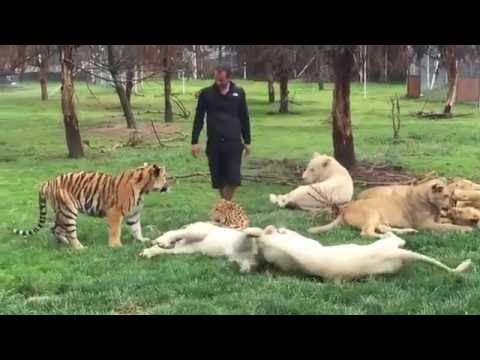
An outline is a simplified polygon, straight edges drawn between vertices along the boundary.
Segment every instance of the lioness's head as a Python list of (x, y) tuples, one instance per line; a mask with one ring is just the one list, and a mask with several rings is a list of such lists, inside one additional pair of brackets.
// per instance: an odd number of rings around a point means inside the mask
[(449, 190), (444, 182), (438, 179), (432, 180), (426, 183), (427, 189), (427, 193), (428, 201), (433, 205), (439, 209), (440, 211), (444, 210), (448, 210), (451, 206), (451, 194)]
[(302, 175), (302, 179), (307, 183), (310, 184), (323, 181), (331, 177), (337, 170), (339, 165), (337, 161), (332, 157), (327, 155), (323, 155), (315, 152), (306, 169)]
[(464, 225), (469, 225), (473, 226), (478, 224), (480, 220), (480, 210), (472, 207), (453, 207), (447, 211), (447, 216), (453, 220), (455, 224)]
[(162, 192), (167, 192), (169, 189), (169, 184), (167, 178), (167, 173), (165, 167), (161, 167), (155, 164), (150, 165), (145, 163), (144, 166), (135, 170), (133, 176), (133, 181), (134, 185), (140, 188), (142, 193), (147, 193), (151, 191)]

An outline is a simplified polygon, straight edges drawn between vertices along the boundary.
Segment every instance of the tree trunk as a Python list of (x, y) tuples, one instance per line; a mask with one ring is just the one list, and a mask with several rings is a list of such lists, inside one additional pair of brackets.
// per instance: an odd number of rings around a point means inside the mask
[(315, 64), (316, 62), (316, 72), (318, 84), (318, 89), (320, 90), (324, 90), (324, 84), (322, 74), (322, 65), (323, 61), (322, 57), (322, 53), (321, 51), (317, 49), (316, 59)]
[(218, 48), (218, 62), (221, 63), (223, 59), (223, 45), (219, 45)]
[(355, 161), (354, 143), (351, 125), (350, 102), (350, 77), (354, 63), (354, 59), (350, 51), (344, 49), (334, 51), (334, 65), (333, 67), (335, 79), (335, 84), (333, 93), (332, 114), (334, 156), (340, 163), (348, 169), (354, 167)]
[(283, 74), (280, 78), (280, 105), (279, 112), (282, 113), (288, 113), (289, 109), (288, 108), (288, 77), (284, 75)]
[(196, 54), (198, 54), (198, 67), (199, 67), (198, 71), (199, 75), (198, 73), (200, 79), (203, 79), (205, 75), (204, 62), (204, 53), (202, 50), (201, 46), (199, 44), (199, 49), (197, 49), (197, 53), (199, 51), (201, 52)]
[(41, 64), (40, 62), (39, 78), (41, 90), (41, 100), (44, 101), (48, 100), (48, 90), (47, 86), (48, 80), (48, 68), (49, 70), (48, 61), (46, 57), (47, 56), (42, 55)]
[(67, 147), (70, 158), (79, 158), (84, 156), (82, 143), (74, 101), (75, 91), (74, 87), (73, 74), (74, 67), (73, 60), (74, 45), (59, 45), (59, 49), (61, 70), (61, 103), (65, 129)]
[(198, 78), (198, 54), (197, 45), (193, 45), (192, 64), (192, 75), (195, 80)]
[(126, 96), (129, 103), (131, 104), (131, 96), (134, 84), (135, 70), (134, 64), (130, 64), (127, 69), (126, 74)]
[(143, 91), (143, 87), (144, 83), (143, 78), (144, 80), (144, 68), (143, 64), (139, 64), (141, 65), (137, 66), (137, 75), (136, 84), (138, 84), (138, 86), (139, 90)]
[(114, 52), (113, 45), (107, 45), (107, 52), (109, 69), (115, 89), (119, 98), (121, 106), (125, 116), (127, 124), (127, 128), (132, 129), (136, 129), (137, 127), (130, 102), (128, 99), (126, 91), (122, 83), (121, 84), (120, 76), (118, 72), (117, 65)]
[(450, 45), (447, 49), (447, 56), (448, 78), (448, 91), (447, 98), (445, 104), (444, 110), (444, 114), (451, 114), (452, 111), (455, 104), (457, 91), (458, 75), (459, 77), (458, 70), (458, 58), (457, 60), (455, 45)]
[(384, 81), (387, 82), (388, 82), (388, 45), (384, 45), (385, 54), (384, 63)]
[(165, 108), (165, 122), (172, 122), (173, 120), (173, 116), (171, 100), (171, 72), (169, 71), (165, 71), (164, 74), (164, 86)]
[(273, 70), (271, 62), (267, 61), (266, 66), (268, 94), (268, 101), (269, 103), (273, 103), (275, 102), (275, 98), (274, 79)]

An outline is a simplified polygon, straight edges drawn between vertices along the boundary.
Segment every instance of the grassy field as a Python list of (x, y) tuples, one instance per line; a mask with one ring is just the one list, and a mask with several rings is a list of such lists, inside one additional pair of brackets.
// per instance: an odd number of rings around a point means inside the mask
[[(51, 97), (46, 103), (39, 100), (39, 85), (33, 83), (14, 88), (0, 88), (0, 314), (480, 314), (480, 274), (476, 269), (462, 277), (453, 276), (422, 264), (411, 264), (395, 277), (378, 277), (341, 285), (305, 277), (269, 272), (241, 275), (227, 261), (199, 256), (169, 256), (146, 260), (137, 256), (144, 245), (134, 242), (125, 230), (122, 249), (112, 250), (107, 245), (107, 228), (104, 220), (81, 217), (79, 221), (79, 240), (89, 248), (80, 254), (57, 244), (47, 229), (28, 240), (12, 235), (13, 227), (30, 228), (37, 220), (37, 189), (42, 182), (55, 175), (74, 170), (96, 170), (114, 173), (148, 162), (159, 162), (166, 165), (171, 174), (178, 175), (207, 170), (206, 158), (192, 159), (188, 141), (177, 143), (175, 147), (161, 149), (147, 145), (104, 153), (86, 148), (86, 158), (79, 160), (67, 159), (57, 83), (50, 85)], [(368, 98), (364, 100), (362, 87), (356, 84), (352, 87), (352, 114), (357, 158), (398, 164), (419, 173), (435, 170), (442, 175), (480, 179), (479, 156), (480, 116), (473, 105), (458, 105), (456, 112), (472, 114), (452, 120), (433, 121), (416, 119), (407, 114), (421, 110), (441, 110), (441, 103), (401, 99), (402, 121), (401, 142), (395, 145), (391, 140), (390, 96), (405, 93), (405, 85), (370, 84), (368, 90)], [(321, 93), (314, 84), (293, 83), (290, 90), (294, 101), (289, 115), (268, 114), (277, 110), (278, 104), (266, 104), (266, 84), (258, 82), (238, 81), (246, 89), (252, 120), (253, 156), (246, 162), (261, 158), (307, 160), (314, 151), (332, 153), (330, 121), (331, 84)], [(147, 196), (143, 220), (145, 235), (152, 238), (167, 230), (198, 220), (206, 220), (216, 195), (205, 178), (180, 180), (171, 193)], [(82, 136), (94, 146), (111, 146), (119, 140), (95, 129), (124, 124), (117, 97), (110, 88), (94, 87), (96, 99), (79, 83), (78, 88), (78, 108)], [(268, 193), (290, 190), (285, 186), (244, 182), (238, 197), (256, 226), (279, 225), (300, 231), (319, 222), (310, 215), (302, 212), (277, 209), (268, 202)], [(478, 234), (437, 234), (423, 232), (405, 237), (409, 248), (437, 257), (453, 267), (466, 258), (471, 258), (477, 265), (480, 259)], [(148, 125), (150, 120), (162, 121), (163, 98), (161, 83), (146, 83), (144, 96), (133, 96), (133, 105), (140, 123)], [(342, 228), (318, 238), (325, 244), (337, 244), (347, 242), (368, 243), (349, 228)], [(209, 82), (189, 81), (185, 95), (177, 94), (191, 111), (195, 105), (194, 93)], [(191, 131), (191, 119), (175, 119), (175, 123), (187, 134)], [(181, 83), (174, 82), (174, 92), (181, 92)]]

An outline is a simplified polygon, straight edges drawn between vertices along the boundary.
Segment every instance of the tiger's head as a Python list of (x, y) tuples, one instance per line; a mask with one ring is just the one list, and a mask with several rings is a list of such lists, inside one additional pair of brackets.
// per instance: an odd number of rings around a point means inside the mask
[(170, 190), (170, 185), (168, 181), (167, 176), (166, 168), (159, 166), (155, 164), (149, 164), (145, 163), (143, 167), (135, 169), (132, 179), (135, 186), (139, 188), (141, 193), (149, 193), (150, 191), (159, 192), (166, 192)]

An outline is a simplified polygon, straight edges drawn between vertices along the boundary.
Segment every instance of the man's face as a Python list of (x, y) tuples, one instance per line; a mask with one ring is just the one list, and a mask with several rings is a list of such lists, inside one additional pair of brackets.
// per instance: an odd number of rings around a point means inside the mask
[(215, 71), (214, 76), (215, 82), (218, 87), (223, 89), (226, 88), (229, 83), (230, 79), (225, 71)]

